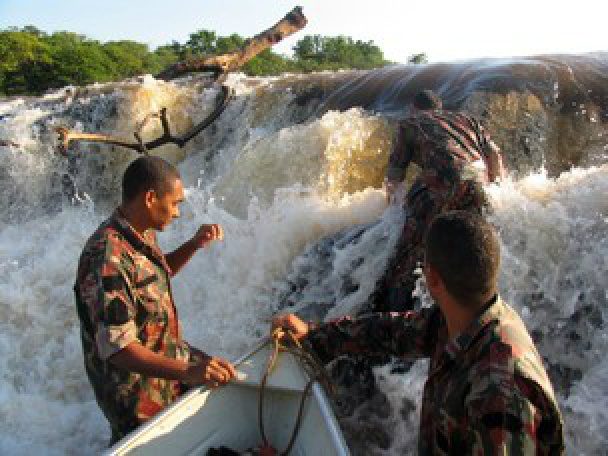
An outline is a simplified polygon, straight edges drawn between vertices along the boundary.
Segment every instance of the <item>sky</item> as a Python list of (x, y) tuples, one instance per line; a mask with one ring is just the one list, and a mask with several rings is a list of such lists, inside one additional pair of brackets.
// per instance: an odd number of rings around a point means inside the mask
[(275, 46), (274, 51), (289, 55), (297, 40), (308, 34), (331, 36), (342, 35), (365, 41), (372, 41), (381, 48), (386, 59), (403, 64), (413, 54), (426, 53), (430, 62), (444, 62), (486, 57), (509, 57), (556, 53), (579, 53), (608, 50), (608, 17), (604, 13), (603, 0), (580, 0), (565, 2), (542, 0), (514, 0), (495, 2), (488, 0), (461, 1), (349, 0), (302, 0), (297, 2), (283, 0), (0, 0), (0, 27), (33, 25), (47, 32), (66, 30), (102, 41), (128, 39), (148, 44), (151, 49), (174, 40), (184, 44), (190, 33), (203, 29), (215, 31), (219, 35), (239, 34), (244, 37), (250, 37), (272, 26), (296, 5), (301, 5), (309, 23), (304, 29)]

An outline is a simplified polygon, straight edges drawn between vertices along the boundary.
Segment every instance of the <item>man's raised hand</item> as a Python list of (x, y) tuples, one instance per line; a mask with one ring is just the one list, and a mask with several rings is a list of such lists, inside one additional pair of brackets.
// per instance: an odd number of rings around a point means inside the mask
[(219, 224), (203, 224), (198, 230), (194, 236), (194, 240), (199, 248), (205, 247), (215, 240), (224, 240), (224, 232), (222, 228)]

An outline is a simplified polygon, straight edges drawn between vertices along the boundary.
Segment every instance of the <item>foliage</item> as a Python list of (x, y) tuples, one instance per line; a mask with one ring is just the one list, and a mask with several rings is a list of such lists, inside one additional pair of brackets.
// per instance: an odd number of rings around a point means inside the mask
[(350, 68), (367, 69), (380, 67), (386, 65), (388, 62), (384, 60), (383, 52), (371, 41), (366, 42), (358, 40), (356, 41), (349, 37), (340, 36), (336, 37), (324, 37), (320, 35), (308, 35), (299, 41), (294, 48), (295, 57), (299, 60), (304, 62), (308, 61), (313, 62), (321, 66), (327, 65), (331, 68)]
[[(36, 33), (26, 32), (22, 32), (12, 29), (0, 31), (0, 88), (2, 93), (23, 92), (36, 91), (29, 87), (28, 81), (32, 76), (32, 72), (38, 68), (42, 68), (50, 64), (50, 46), (39, 39)], [(37, 75), (38, 79), (45, 75)]]
[(414, 54), (410, 55), (407, 59), (407, 63), (410, 64), (423, 64), (428, 63), (428, 58), (426, 54), (427, 53), (417, 53), (419, 54)]
[[(235, 51), (243, 47), (247, 41), (237, 34), (226, 36), (217, 36), (215, 32), (203, 29), (191, 34), (184, 44), (175, 41), (151, 51), (147, 45), (127, 40), (100, 43), (85, 36), (65, 31), (48, 34), (31, 25), (20, 29), (13, 27), (0, 31), (0, 94), (41, 94), (47, 90), (69, 85), (79, 85), (120, 80), (142, 74), (155, 74), (175, 62), (198, 56), (223, 54)], [(373, 42), (356, 40), (345, 36), (331, 37), (310, 34), (298, 41), (294, 48), (294, 57), (283, 56), (267, 49), (245, 64), (242, 69), (246, 74), (258, 76), (275, 75), (287, 72), (306, 72), (342, 69), (370, 69), (387, 65), (383, 53)]]

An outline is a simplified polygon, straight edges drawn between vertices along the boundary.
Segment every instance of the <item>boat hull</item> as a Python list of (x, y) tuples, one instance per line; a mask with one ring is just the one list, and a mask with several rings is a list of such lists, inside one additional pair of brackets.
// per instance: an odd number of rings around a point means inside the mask
[[(202, 387), (188, 393), (173, 405), (109, 449), (106, 455), (206, 455), (209, 449), (224, 446), (239, 452), (259, 446), (262, 442), (258, 421), (259, 383), (264, 372), (270, 351), (269, 344), (264, 344), (235, 363), (245, 379), (213, 390)], [(270, 444), (280, 451), (286, 448), (292, 435), (301, 400), (307, 381), (306, 374), (290, 354), (282, 352), (268, 380), (264, 395), (264, 429)], [(290, 455), (300, 456), (323, 455), (348, 455), (349, 451), (323, 389), (318, 384), (314, 384), (304, 406), (301, 424)]]

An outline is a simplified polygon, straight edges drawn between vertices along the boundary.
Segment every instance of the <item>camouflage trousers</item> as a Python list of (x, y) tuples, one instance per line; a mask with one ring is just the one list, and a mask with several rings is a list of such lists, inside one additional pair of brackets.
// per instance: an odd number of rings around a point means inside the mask
[(449, 185), (431, 185), (423, 180), (419, 180), (414, 183), (406, 196), (404, 207), (406, 218), (402, 232), (398, 241), (393, 255), (389, 262), (385, 273), (376, 285), (376, 290), (372, 296), (371, 301), (372, 311), (399, 311), (412, 310), (414, 303), (412, 296), (418, 276), (414, 272), (419, 266), (424, 257), (424, 240), (426, 231), (434, 217), (441, 213), (453, 210), (465, 210), (474, 212), (481, 215), (488, 202), (483, 186), (480, 182), (473, 180), (462, 180)]

